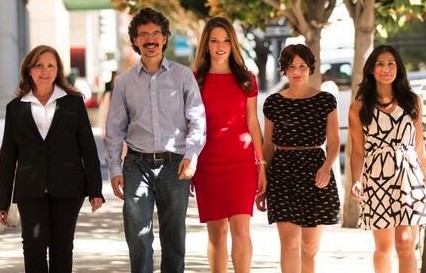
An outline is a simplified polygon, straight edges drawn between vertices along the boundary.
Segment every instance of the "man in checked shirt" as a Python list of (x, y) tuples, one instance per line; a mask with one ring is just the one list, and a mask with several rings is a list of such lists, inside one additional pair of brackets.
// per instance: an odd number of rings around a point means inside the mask
[[(132, 273), (153, 273), (153, 223), (154, 203), (157, 207), (160, 238), (162, 250), (161, 265), (161, 273), (184, 273), (185, 241), (186, 228), (185, 221), (189, 194), (190, 180), (195, 172), (197, 160), (205, 141), (205, 112), (197, 83), (191, 70), (187, 67), (167, 59), (164, 54), (170, 35), (169, 22), (163, 15), (149, 8), (144, 8), (131, 20), (128, 32), (133, 49), (141, 56), (140, 61), (117, 79), (114, 89), (108, 114), (106, 128), (106, 139), (107, 159), (114, 195), (124, 200), (123, 213), (126, 241), (128, 245)], [(123, 164), (121, 159), (123, 142), (129, 147)]]

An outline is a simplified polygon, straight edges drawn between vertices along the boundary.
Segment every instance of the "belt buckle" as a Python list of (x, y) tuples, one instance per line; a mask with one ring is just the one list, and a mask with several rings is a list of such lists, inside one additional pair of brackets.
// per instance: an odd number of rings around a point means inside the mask
[(153, 161), (156, 162), (163, 160), (161, 159), (156, 157), (156, 154), (158, 153), (153, 153)]

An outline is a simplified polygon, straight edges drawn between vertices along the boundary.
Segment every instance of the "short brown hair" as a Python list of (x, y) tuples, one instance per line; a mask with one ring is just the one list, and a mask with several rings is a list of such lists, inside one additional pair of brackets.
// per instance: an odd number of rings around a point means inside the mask
[(316, 63), (315, 57), (310, 48), (305, 45), (301, 44), (292, 44), (283, 48), (280, 54), (279, 63), (279, 71), (283, 74), (281, 75), (286, 75), (286, 72), (288, 68), (292, 63), (296, 55), (297, 56), (298, 56), (304, 60), (309, 68), (311, 76), (314, 73), (315, 69), (315, 61)]

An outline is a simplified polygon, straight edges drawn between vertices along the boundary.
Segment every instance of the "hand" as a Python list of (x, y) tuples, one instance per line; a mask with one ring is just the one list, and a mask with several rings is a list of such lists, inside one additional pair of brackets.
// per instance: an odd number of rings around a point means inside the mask
[(103, 201), (102, 198), (96, 197), (94, 199), (93, 197), (90, 201), (92, 209), (92, 213), (94, 212), (103, 205)]
[(261, 194), (257, 195), (255, 200), (256, 202), (256, 206), (258, 210), (263, 212), (267, 210), (266, 195), (266, 193)]
[(8, 212), (4, 210), (0, 210), (0, 224), (7, 226), (9, 226), (8, 221), (7, 223)]
[(265, 169), (262, 164), (259, 170), (258, 181), (258, 187), (256, 193), (256, 198), (261, 195), (263, 195), (266, 191), (266, 186), (267, 182), (266, 178)]
[(111, 185), (113, 189), (114, 195), (123, 200), (124, 200), (124, 192), (123, 194), (124, 181), (123, 176), (120, 175), (118, 176), (113, 177), (111, 181)]
[(188, 180), (192, 178), (195, 172), (195, 168), (191, 166), (191, 160), (185, 158), (180, 162), (178, 170), (179, 179), (182, 180)]
[(363, 199), (363, 187), (361, 182), (360, 181), (356, 181), (353, 185), (351, 191), (353, 197), (356, 201), (361, 202)]
[(191, 182), (189, 190), (189, 197), (195, 197), (195, 187), (193, 183)]
[(326, 167), (322, 166), (317, 172), (315, 180), (315, 186), (317, 186), (319, 188), (323, 188), (327, 186), (330, 180), (330, 175), (331, 169)]

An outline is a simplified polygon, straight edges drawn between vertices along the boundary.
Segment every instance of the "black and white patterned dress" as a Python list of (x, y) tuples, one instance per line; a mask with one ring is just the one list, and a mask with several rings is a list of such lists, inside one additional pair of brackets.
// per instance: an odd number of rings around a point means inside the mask
[(421, 225), (426, 223), (426, 192), (421, 169), (415, 148), (415, 126), (411, 118), (398, 104), (390, 114), (375, 108), (370, 126), (364, 126), (364, 148), (366, 152), (362, 181), (364, 190), (363, 199), (360, 205), (360, 226), (365, 229), (375, 230), (394, 227), (402, 225)]
[[(315, 178), (317, 171), (322, 165), (325, 160), (325, 151), (321, 148), (305, 150), (276, 150), (268, 169), (267, 180), (268, 180), (267, 189), (268, 219), (270, 224), (276, 222), (291, 222), (303, 227), (314, 227), (318, 225), (327, 225), (339, 223), (340, 205), (336, 184), (333, 171), (328, 186), (321, 189), (315, 186)], [(327, 115), (335, 109), (337, 104), (334, 96), (326, 92), (321, 92), (311, 97), (302, 99), (285, 98), (279, 93), (271, 94), (265, 102), (263, 110), (266, 118), (274, 123), (272, 138), (273, 143), (278, 146), (322, 146), (326, 139), (326, 127)]]

